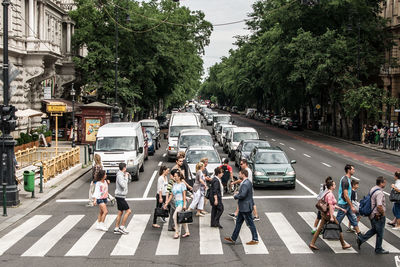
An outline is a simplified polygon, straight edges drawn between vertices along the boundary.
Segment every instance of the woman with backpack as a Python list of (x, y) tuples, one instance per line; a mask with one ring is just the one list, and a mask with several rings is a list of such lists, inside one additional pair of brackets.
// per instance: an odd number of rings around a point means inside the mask
[[(339, 224), (335, 216), (334, 217), (334, 212), (335, 208), (340, 209), (344, 212), (346, 212), (345, 210), (336, 205), (338, 203), (337, 202), (333, 193), (334, 189), (335, 191), (336, 186), (335, 182), (331, 181), (326, 182), (326, 187), (328, 190), (323, 197), (324, 201), (327, 203), (328, 207), (327, 213), (321, 212), (321, 222), (317, 230), (314, 234), (311, 242), (308, 246), (313, 250), (318, 250), (319, 248), (315, 246), (315, 243), (324, 227), (328, 222)], [(351, 245), (345, 242), (343, 236), (343, 234), (340, 227), (340, 241), (343, 249), (347, 249), (351, 247)]]

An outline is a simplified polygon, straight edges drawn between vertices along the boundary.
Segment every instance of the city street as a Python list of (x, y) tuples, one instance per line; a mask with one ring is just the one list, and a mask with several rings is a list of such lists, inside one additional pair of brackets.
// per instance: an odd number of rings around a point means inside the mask
[[(129, 234), (125, 236), (115, 235), (112, 232), (116, 215), (116, 206), (108, 205), (109, 213), (106, 222), (109, 227), (109, 232), (102, 232), (94, 229), (98, 207), (86, 207), (88, 193), (90, 173), (70, 186), (56, 197), (14, 225), (0, 233), (0, 260), (4, 266), (89, 266), (132, 265), (136, 266), (151, 265), (176, 266), (199, 265), (241, 266), (245, 265), (288, 266), (341, 266), (345, 265), (368, 266), (395, 266), (394, 257), (400, 253), (400, 232), (386, 227), (383, 247), (392, 253), (388, 255), (374, 255), (374, 238), (360, 250), (356, 248), (355, 235), (344, 232), (345, 240), (354, 247), (343, 252), (338, 241), (317, 240), (318, 251), (312, 251), (307, 247), (312, 237), (310, 230), (316, 214), (315, 197), (324, 178), (329, 175), (338, 183), (346, 163), (353, 163), (356, 169), (355, 178), (360, 180), (359, 199), (374, 185), (377, 176), (382, 175), (387, 178), (389, 187), (393, 180), (391, 168), (398, 166), (399, 158), (308, 132), (290, 132), (234, 115), (235, 125), (255, 127), (262, 138), (268, 140), (272, 145), (281, 147), (287, 154), (289, 158), (298, 161), (294, 166), (297, 174), (297, 184), (295, 190), (277, 189), (255, 189), (255, 200), (261, 220), (256, 222), (260, 243), (255, 246), (247, 246), (243, 244), (251, 239), (249, 229), (244, 224), (240, 237), (236, 245), (226, 244), (222, 239), (232, 233), (235, 221), (227, 215), (235, 210), (236, 202), (227, 194), (224, 199), (225, 211), (221, 219), (224, 229), (209, 228), (209, 215), (203, 218), (194, 217), (194, 223), (189, 226), (191, 237), (183, 239), (172, 239), (174, 232), (168, 232), (165, 226), (155, 230), (152, 226), (158, 168), (162, 163), (172, 167), (173, 163), (166, 161), (165, 153), (166, 141), (162, 141), (162, 147), (145, 163), (145, 171), (140, 174), (140, 180), (129, 184), (128, 202), (134, 213), (128, 223)], [(370, 227), (368, 220), (362, 217), (362, 232)], [(392, 219), (391, 204), (388, 199), (387, 216)], [(115, 184), (111, 184), (110, 193), (114, 194)], [(221, 158), (226, 156), (219, 147)], [(238, 169), (234, 166), (235, 174)]]

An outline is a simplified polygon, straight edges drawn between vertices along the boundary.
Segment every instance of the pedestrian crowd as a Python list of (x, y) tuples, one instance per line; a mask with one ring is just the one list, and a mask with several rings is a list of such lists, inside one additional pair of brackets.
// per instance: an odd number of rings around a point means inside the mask
[[(334, 193), (336, 186), (331, 177), (327, 177), (322, 185), (317, 198), (318, 201), (316, 205), (318, 212), (312, 231), (313, 237), (309, 245), (311, 249), (316, 250), (320, 249), (315, 245), (318, 238), (322, 232), (324, 238), (329, 239), (339, 240), (343, 249), (348, 249), (352, 247), (343, 238), (341, 223), (346, 216), (349, 222), (347, 232), (355, 232), (358, 249), (361, 249), (361, 245), (376, 234), (375, 254), (388, 254), (389, 252), (383, 249), (382, 245), (386, 219), (386, 203), (384, 191), (387, 182), (385, 178), (381, 176), (376, 178), (376, 185), (370, 189), (368, 195), (359, 201), (357, 196), (357, 192), (359, 185), (359, 181), (353, 178), (355, 171), (354, 165), (347, 164), (344, 169), (346, 174), (340, 179), (338, 190), (338, 200), (336, 200)], [(400, 230), (400, 172), (395, 172), (394, 177), (395, 183), (391, 185), (392, 191), (390, 195), (390, 201), (394, 202), (393, 209), (394, 219), (387, 223), (393, 227), (392, 230)], [(362, 234), (358, 226), (362, 215), (370, 219), (371, 229)], [(335, 217), (335, 209), (338, 210)]]
[(375, 126), (368, 125), (364, 125), (362, 129), (361, 136), (361, 142), (364, 144), (373, 144), (381, 146), (386, 149), (390, 149), (398, 151), (400, 150), (400, 132), (397, 121), (396, 123), (392, 123), (390, 127), (381, 125), (373, 125)]

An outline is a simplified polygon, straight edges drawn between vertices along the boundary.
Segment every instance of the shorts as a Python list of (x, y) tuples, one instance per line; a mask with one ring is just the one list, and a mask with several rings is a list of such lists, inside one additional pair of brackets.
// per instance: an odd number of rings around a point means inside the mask
[(115, 197), (117, 204), (117, 209), (120, 211), (124, 211), (130, 209), (128, 203), (127, 203), (125, 198), (123, 198)]
[(103, 199), (97, 199), (96, 201), (98, 205), (103, 204), (101, 203), (107, 204), (107, 198)]

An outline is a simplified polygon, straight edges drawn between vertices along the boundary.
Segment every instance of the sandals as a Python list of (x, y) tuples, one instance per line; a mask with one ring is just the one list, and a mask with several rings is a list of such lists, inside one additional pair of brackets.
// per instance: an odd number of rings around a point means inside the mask
[(160, 225), (156, 224), (153, 224), (152, 227), (155, 228), (160, 228)]
[(179, 233), (175, 233), (174, 237), (172, 238), (177, 239), (179, 238)]
[(310, 244), (309, 243), (309, 248), (313, 250), (319, 250), (319, 248), (314, 245)]
[(184, 233), (186, 234), (182, 235), (182, 238), (185, 238), (190, 236), (190, 233)]

